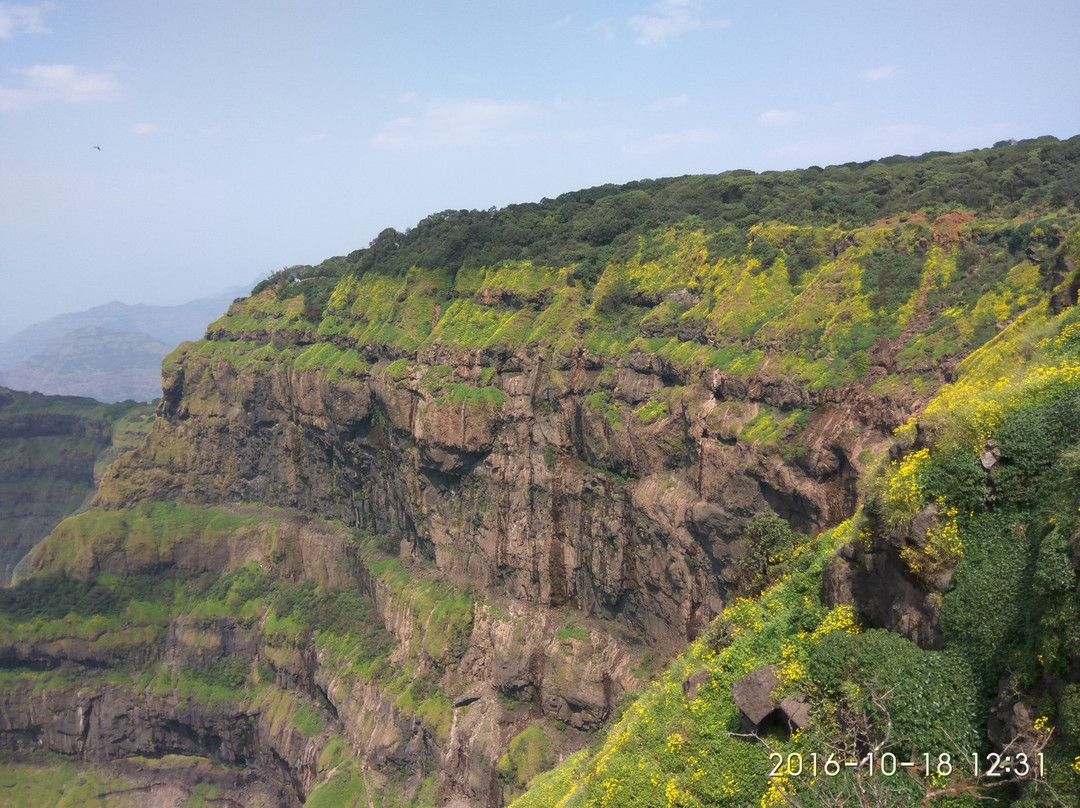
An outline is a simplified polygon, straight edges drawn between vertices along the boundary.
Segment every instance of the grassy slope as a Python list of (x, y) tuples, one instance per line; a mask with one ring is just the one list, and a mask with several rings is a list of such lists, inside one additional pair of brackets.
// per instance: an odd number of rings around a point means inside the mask
[[(887, 708), (893, 723), (892, 751), (905, 758), (950, 753), (953, 761), (990, 749), (985, 737), (986, 714), (1002, 677), (1033, 706), (1033, 719), (1022, 729), (1033, 744), (1049, 736), (1045, 752), (1046, 777), (1067, 805), (1080, 798), (1080, 685), (1070, 683), (1080, 652), (1080, 601), (1074, 569), (1080, 520), (1080, 308), (1056, 317), (1032, 311), (962, 363), (958, 381), (942, 390), (920, 419), (926, 446), (880, 469), (870, 483), (873, 519), (861, 513), (797, 552), (786, 578), (758, 598), (733, 602), (715, 624), (632, 703), (599, 744), (536, 780), (514, 807), (564, 806), (785, 805), (789, 796), (802, 805), (816, 805), (823, 792), (847, 795), (848, 804), (855, 804), (853, 776), (848, 772), (810, 784), (811, 777), (772, 777), (766, 746), (742, 736), (730, 686), (738, 677), (764, 663), (781, 667), (781, 693), (809, 692), (816, 706), (815, 728), (792, 740), (777, 732), (767, 740), (781, 754), (828, 755), (826, 743), (851, 744), (835, 712), (841, 703), (864, 703), (872, 681), (878, 693), (893, 691)], [(913, 575), (956, 564), (954, 583), (941, 603), (948, 647), (942, 652), (924, 651), (896, 635), (862, 628), (857, 614), (840, 605), (829, 611), (821, 600), (822, 569), (836, 546), (847, 541), (870, 543), (876, 533), (907, 522), (929, 503), (937, 503), (943, 516), (923, 552), (907, 556)], [(951, 778), (897, 778), (888, 785), (896, 790), (883, 804), (913, 804), (931, 789), (963, 788), (973, 772), (957, 764)], [(1003, 457), (990, 478), (977, 463), (989, 440), (1000, 447)], [(682, 681), (704, 669), (709, 679), (692, 702), (683, 698)], [(982, 791), (1008, 802), (1020, 798), (1010, 786)], [(935, 805), (974, 805), (971, 796), (940, 798)], [(911, 447), (915, 422), (897, 432), (900, 442)], [(1069, 249), (1080, 256), (1080, 238), (1074, 232)]]
[[(385, 345), (411, 353), (437, 346), (516, 351), (536, 347), (568, 352), (579, 343), (574, 334), (584, 332), (583, 344), (593, 355), (621, 358), (636, 350), (659, 354), (687, 371), (713, 369), (744, 375), (764, 369), (814, 387), (847, 385), (864, 379), (873, 360), (866, 354), (878, 341), (895, 341), (895, 375), (916, 378), (930, 366), (961, 358), (1042, 297), (1053, 284), (1038, 255), (1052, 256), (1076, 218), (1063, 214), (1019, 221), (983, 218), (958, 225), (950, 219), (929, 223), (912, 219), (850, 229), (772, 225), (751, 230), (748, 243), (730, 255), (709, 249), (710, 232), (684, 223), (642, 234), (635, 253), (606, 265), (592, 289), (574, 283), (572, 265), (559, 268), (519, 260), (450, 274), (413, 269), (402, 278), (375, 271), (338, 280), (317, 324), (305, 318), (302, 297), (280, 298), (267, 288), (217, 323), (217, 340), (181, 348), (184, 353), (209, 353), (241, 365), (287, 361), (301, 368), (323, 368), (331, 377), (368, 372), (370, 364), (350, 346)], [(1029, 232), (1021, 248), (1008, 242), (1020, 224)], [(304, 349), (287, 347), (301, 335), (316, 342)], [(762, 242), (770, 246), (767, 260), (757, 257)], [(175, 368), (183, 352), (166, 361)]]

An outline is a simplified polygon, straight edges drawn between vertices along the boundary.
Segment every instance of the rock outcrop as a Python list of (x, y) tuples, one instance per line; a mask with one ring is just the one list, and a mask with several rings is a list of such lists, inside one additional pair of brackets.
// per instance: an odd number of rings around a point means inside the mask
[[(742, 550), (736, 541), (745, 522), (761, 511), (774, 510), (798, 528), (815, 531), (838, 522), (853, 510), (861, 453), (887, 447), (889, 431), (906, 418), (914, 404), (855, 389), (814, 391), (764, 377), (746, 380), (713, 373), (690, 377), (656, 358), (634, 353), (625, 361), (604, 361), (581, 349), (568, 356), (433, 351), (400, 377), (378, 356), (370, 372), (331, 383), (321, 373), (290, 368), (240, 368), (200, 351), (187, 354), (167, 376), (157, 427), (146, 447), (112, 467), (96, 501), (109, 509), (148, 499), (175, 498), (196, 503), (244, 501), (291, 507), (338, 519), (401, 543), (406, 553), (435, 562), (441, 574), (524, 602), (569, 607), (619, 621), (668, 651), (697, 635), (722, 606), (728, 564)], [(739, 429), (766, 409), (807, 412), (796, 458), (737, 439)], [(488, 397), (454, 397), (430, 390), (430, 375), (440, 369), (464, 387), (487, 375)], [(675, 386), (683, 391), (659, 418), (641, 413), (650, 393)]]

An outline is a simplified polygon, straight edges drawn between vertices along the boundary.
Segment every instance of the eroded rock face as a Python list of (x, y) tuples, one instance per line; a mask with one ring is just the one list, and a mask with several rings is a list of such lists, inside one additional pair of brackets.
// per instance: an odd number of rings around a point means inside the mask
[[(632, 672), (646, 644), (667, 655), (698, 634), (723, 607), (729, 564), (744, 550), (738, 537), (747, 520), (770, 509), (804, 530), (822, 529), (851, 515), (862, 452), (887, 449), (890, 432), (919, 402), (897, 402), (859, 390), (807, 390), (789, 381), (681, 372), (659, 357), (636, 353), (613, 363), (579, 350), (568, 356), (433, 349), (420, 356), (370, 354), (371, 369), (331, 382), (319, 371), (242, 366), (194, 350), (167, 374), (158, 422), (145, 447), (114, 464), (99, 492), (97, 505), (111, 509), (158, 498), (211, 505), (241, 500), (298, 509), (376, 533), (425, 573), (474, 589), (488, 606), (477, 605), (466, 643), (455, 656), (432, 659), (413, 640), (419, 630), (406, 608), (359, 560), (318, 530), (288, 527), (294, 574), (367, 592), (384, 624), (422, 671), (430, 671), (455, 703), (449, 736), (440, 736), (400, 711), (376, 683), (343, 684), (314, 657), (296, 654), (277, 671), (282, 681), (334, 706), (334, 722), (373, 771), (388, 766), (405, 773), (438, 770), (440, 803), (499, 806), (504, 798), (495, 767), (513, 737), (539, 718), (565, 726), (582, 743), (611, 716), (620, 693), (639, 684)], [(253, 726), (304, 794), (317, 776), (312, 739), (275, 735), (260, 716)], [(739, 437), (755, 417), (783, 417), (799, 408), (805, 421), (796, 447), (763, 446)], [(199, 664), (201, 653), (182, 641), (185, 625), (171, 625), (166, 647), (178, 664)], [(429, 378), (436, 370), (462, 389), (488, 392), (453, 396), (432, 388)], [(219, 640), (242, 653), (251, 638), (223, 624)], [(226, 568), (250, 559), (241, 546), (220, 561)], [(173, 562), (197, 568), (200, 560), (173, 551)], [(579, 630), (559, 631), (573, 613)]]
[[(577, 751), (610, 718), (620, 694), (641, 684), (634, 673), (647, 647), (640, 638), (610, 622), (592, 620), (587, 614), (506, 599), (474, 602), (467, 628), (456, 642), (430, 646), (410, 599), (372, 571), (373, 564), (392, 560), (368, 547), (362, 558), (350, 529), (275, 510), (279, 544), (263, 545), (238, 539), (227, 557), (198, 552), (199, 541), (175, 544), (167, 562), (156, 561), (161, 575), (206, 575), (209, 563), (222, 562), (221, 573), (250, 561), (283, 578), (311, 580), (327, 587), (359, 590), (373, 602), (376, 615), (398, 642), (387, 661), (391, 670), (408, 669), (439, 687), (451, 704), (449, 727), (435, 727), (401, 704), (385, 678), (359, 679), (310, 637), (297, 644), (264, 633), (257, 619), (176, 615), (159, 631), (133, 632), (128, 641), (92, 642), (83, 631), (67, 637), (55, 630), (51, 639), (15, 639), (0, 643), (0, 667), (19, 674), (0, 696), (0, 749), (28, 751), (45, 749), (110, 766), (131, 757), (191, 756), (249, 770), (252, 783), (282, 783), (279, 805), (298, 805), (329, 772), (322, 756), (335, 737), (344, 739), (375, 785), (392, 778), (399, 789), (414, 793), (433, 771), (440, 802), (499, 807), (505, 796), (495, 767), (513, 737), (537, 721), (563, 725), (561, 752)], [(242, 659), (266, 690), (235, 692), (235, 702), (208, 701), (162, 679), (162, 670), (188, 677), (227, 660)], [(109, 542), (94, 553), (87, 569), (130, 569), (122, 548)], [(431, 580), (431, 564), (417, 559), (400, 562), (410, 579)], [(302, 731), (292, 719), (300, 708), (317, 717), (321, 729)], [(141, 670), (158, 671), (151, 685), (142, 683)], [(183, 793), (184, 777), (173, 786)], [(248, 674), (245, 689), (255, 684)]]
[(887, 629), (906, 637), (925, 649), (941, 650), (945, 643), (941, 630), (938, 600), (911, 575), (897, 553), (888, 549), (864, 551), (849, 543), (840, 548), (823, 571), (823, 598), (828, 605), (842, 604), (856, 606), (874, 627)]
[(42, 748), (95, 761), (107, 761), (135, 755), (208, 755), (227, 763), (243, 763), (258, 756), (251, 737), (252, 722), (249, 717), (195, 703), (179, 704), (171, 700), (133, 693), (128, 687), (114, 686), (45, 688), (38, 692), (6, 688), (0, 699), (0, 745), (6, 749), (28, 749)]
[[(637, 353), (613, 365), (582, 351), (559, 357), (431, 349), (404, 377), (389, 375), (380, 356), (371, 372), (330, 382), (316, 371), (242, 369), (193, 352), (166, 379), (158, 425), (145, 448), (115, 465), (96, 500), (110, 508), (149, 498), (177, 498), (198, 503), (252, 501), (307, 510), (388, 536), (412, 554), (435, 562), (441, 574), (520, 601), (579, 609), (595, 616), (618, 620), (666, 650), (697, 634), (720, 609), (726, 587), (725, 570), (741, 548), (734, 542), (748, 519), (770, 509), (804, 530), (834, 525), (854, 510), (860, 453), (887, 447), (889, 431), (905, 419), (916, 402), (896, 402), (861, 391), (807, 390), (787, 380), (732, 378), (716, 372), (688, 377), (657, 357)], [(777, 449), (739, 441), (739, 431), (768, 406), (784, 413), (802, 407), (809, 415), (790, 463)], [(490, 396), (458, 399), (431, 391), (423, 380), (434, 367), (453, 367), (453, 383), (476, 386), (482, 373), (490, 377)], [(658, 418), (639, 410), (650, 394), (678, 385)]]
[[(824, 570), (822, 595), (828, 605), (844, 604), (856, 607), (874, 627), (887, 629), (906, 637), (926, 650), (941, 650), (946, 646), (940, 623), (941, 597), (953, 580), (953, 564), (926, 563), (916, 572), (904, 554), (924, 557), (932, 534), (940, 523), (939, 506), (932, 502), (906, 522), (887, 529), (882, 525), (874, 531), (872, 541), (867, 545), (848, 542), (839, 548)], [(873, 503), (868, 503), (867, 516), (876, 522), (881, 521)], [(899, 447), (892, 447), (891, 454), (898, 455)]]

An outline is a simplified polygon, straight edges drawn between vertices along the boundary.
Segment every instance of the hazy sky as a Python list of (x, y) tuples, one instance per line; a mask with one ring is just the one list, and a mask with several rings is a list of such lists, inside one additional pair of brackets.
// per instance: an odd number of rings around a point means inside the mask
[(364, 246), (384, 227), (407, 228), (431, 212), (533, 201), (595, 184), (742, 168), (768, 170), (991, 145), (1000, 139), (1080, 134), (1080, 4), (1073, 0), (764, 1), (760, 0), (473, 0), (265, 1), (259, 0), (58, 0), (0, 7), (0, 337), (38, 319), (110, 301), (173, 303), (203, 296), (295, 263), (311, 263)]

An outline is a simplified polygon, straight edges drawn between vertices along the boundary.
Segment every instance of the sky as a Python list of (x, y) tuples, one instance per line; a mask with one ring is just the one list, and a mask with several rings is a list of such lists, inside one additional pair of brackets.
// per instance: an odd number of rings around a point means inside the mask
[(111, 301), (164, 304), (184, 302), (257, 280), (285, 266), (309, 264), (365, 246), (386, 226), (404, 230), (429, 214), (446, 209), (503, 207), (609, 182), (745, 169), (776, 170), (944, 150), (988, 147), (999, 140), (1080, 134), (1080, 4), (1073, 0), (911, 0), (907, 2), (786, 0), (353, 0), (54, 0), (40, 3), (0, 3), (0, 339), (37, 320)]

